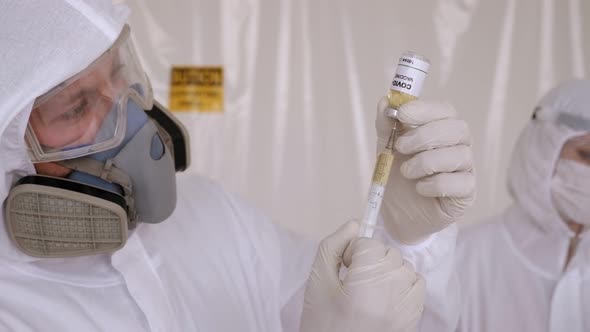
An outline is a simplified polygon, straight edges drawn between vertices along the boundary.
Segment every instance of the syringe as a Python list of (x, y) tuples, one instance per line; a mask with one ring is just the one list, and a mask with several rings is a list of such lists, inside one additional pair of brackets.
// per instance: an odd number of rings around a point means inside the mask
[(388, 141), (384, 150), (379, 153), (374, 170), (364, 214), (359, 232), (359, 237), (372, 237), (375, 229), (385, 189), (394, 159), (394, 147), (398, 129), (403, 125), (397, 119), (397, 109), (402, 105), (419, 97), (430, 63), (425, 57), (411, 52), (406, 52), (400, 57), (397, 69), (388, 94), (389, 104), (386, 114), (395, 119)]

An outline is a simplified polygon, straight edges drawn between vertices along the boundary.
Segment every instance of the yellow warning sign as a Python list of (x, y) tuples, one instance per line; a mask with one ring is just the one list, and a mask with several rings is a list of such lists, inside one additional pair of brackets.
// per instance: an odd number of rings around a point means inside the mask
[(170, 99), (169, 110), (179, 112), (223, 112), (224, 101), (223, 80), (223, 67), (218, 67), (179, 66), (172, 68), (171, 78)]

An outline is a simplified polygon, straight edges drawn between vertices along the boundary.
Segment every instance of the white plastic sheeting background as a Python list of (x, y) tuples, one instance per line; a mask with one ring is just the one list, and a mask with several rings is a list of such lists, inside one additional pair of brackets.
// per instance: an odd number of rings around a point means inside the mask
[(590, 2), (581, 0), (500, 0), (492, 1), (470, 0), (409, 1), (391, 0), (166, 0), (128, 0), (133, 11), (130, 21), (142, 61), (153, 82), (156, 98), (167, 105), (171, 65), (223, 65), (225, 72), (225, 112), (221, 114), (178, 114), (191, 132), (192, 166), (190, 170), (218, 180), (229, 190), (240, 194), (289, 228), (317, 237), (326, 234), (348, 219), (361, 216), (375, 157), (374, 119), (376, 103), (386, 92), (399, 55), (406, 50), (412, 50), (430, 57), (432, 63), (423, 94), (424, 98), (451, 101), (472, 127), (478, 180), (478, 199), (465, 220), (474, 222), (499, 211), (511, 201), (505, 186), (506, 170), (514, 141), (531, 114), (538, 97), (562, 80), (586, 75), (590, 61)]

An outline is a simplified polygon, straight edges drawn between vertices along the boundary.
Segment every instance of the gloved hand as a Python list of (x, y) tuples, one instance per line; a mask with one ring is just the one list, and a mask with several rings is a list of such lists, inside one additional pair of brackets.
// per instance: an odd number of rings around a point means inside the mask
[[(398, 119), (404, 126), (398, 133), (395, 145), (395, 158), (382, 203), (381, 212), (386, 229), (392, 237), (406, 243), (419, 243), (431, 234), (439, 231), (463, 217), (465, 209), (471, 205), (475, 197), (475, 179), (471, 147), (471, 137), (467, 123), (456, 118), (456, 111), (450, 104), (416, 100), (399, 107)], [(385, 96), (379, 103), (376, 124), (378, 139), (378, 151), (382, 151), (387, 142), (394, 120), (384, 113), (388, 105), (388, 101)]]
[[(348, 222), (333, 234), (322, 241), (312, 268), (305, 293), (303, 311), (301, 321), (301, 332), (357, 332), (374, 331), (378, 332), (405, 331), (415, 331), (423, 310), (425, 293), (425, 281), (413, 271), (413, 267), (402, 259), (401, 253), (396, 249), (389, 249), (376, 240), (365, 238), (356, 238), (360, 226), (355, 222)], [(349, 268), (342, 280), (338, 277), (342, 263)]]

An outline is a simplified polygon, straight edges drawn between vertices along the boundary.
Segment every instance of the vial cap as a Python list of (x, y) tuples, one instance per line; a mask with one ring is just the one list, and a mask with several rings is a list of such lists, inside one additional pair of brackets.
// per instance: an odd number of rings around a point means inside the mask
[(430, 61), (425, 57), (416, 53), (410, 51), (406, 51), (399, 59), (398, 65), (405, 66), (421, 71), (427, 74), (430, 66)]

